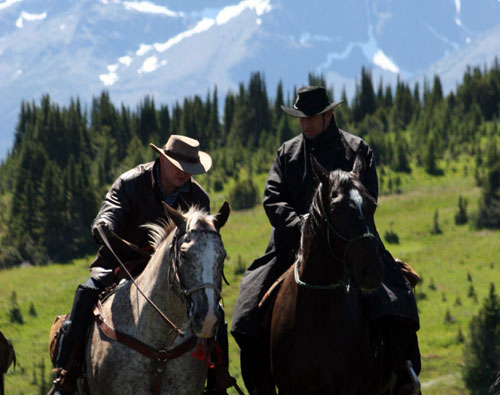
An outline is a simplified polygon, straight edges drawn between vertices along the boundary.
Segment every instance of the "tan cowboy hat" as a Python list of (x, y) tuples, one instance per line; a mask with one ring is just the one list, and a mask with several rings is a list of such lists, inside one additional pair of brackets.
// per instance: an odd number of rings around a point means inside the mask
[(329, 102), (328, 96), (325, 88), (318, 86), (307, 86), (299, 88), (297, 98), (292, 108), (281, 105), (281, 109), (290, 115), (297, 117), (310, 117), (324, 113), (329, 110), (334, 108), (341, 104), (342, 100), (332, 103)]
[(151, 148), (158, 152), (165, 157), (178, 168), (190, 174), (201, 174), (207, 172), (210, 168), (212, 164), (212, 160), (209, 154), (199, 150), (199, 144), (198, 140), (188, 137), (180, 135), (171, 135), (163, 148), (160, 148), (151, 143), (150, 144)]

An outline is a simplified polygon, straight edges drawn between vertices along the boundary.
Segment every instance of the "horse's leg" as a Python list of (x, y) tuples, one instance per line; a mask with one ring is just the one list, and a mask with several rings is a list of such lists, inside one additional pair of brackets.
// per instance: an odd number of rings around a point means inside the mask
[(276, 394), (273, 380), (271, 375), (269, 346), (267, 342), (261, 340), (259, 341), (249, 338), (239, 341), (241, 351), (240, 355), (241, 373), (246, 387), (251, 395), (274, 395)]
[(4, 375), (2, 374), (0, 374), (0, 395), (4, 395)]

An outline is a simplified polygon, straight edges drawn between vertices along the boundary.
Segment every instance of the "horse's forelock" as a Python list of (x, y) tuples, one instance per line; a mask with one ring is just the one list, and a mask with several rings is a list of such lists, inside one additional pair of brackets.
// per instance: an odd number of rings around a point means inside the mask
[(329, 189), (328, 196), (333, 197), (332, 205), (343, 200), (349, 195), (349, 191), (353, 188), (353, 179), (348, 172), (338, 169), (330, 173), (329, 178)]
[(351, 189), (354, 189), (358, 190), (362, 198), (371, 202), (371, 203), (376, 205), (376, 201), (369, 193), (365, 187), (355, 173), (344, 171), (339, 169), (330, 173), (330, 191), (336, 191), (336, 197), (332, 200), (334, 204), (343, 200), (344, 199), (349, 197)]
[[(214, 222), (215, 216), (207, 214), (204, 210), (200, 209), (193, 205), (188, 211), (183, 213), (183, 215), (186, 219), (186, 231), (188, 232), (194, 229), (203, 230), (215, 230)], [(153, 248), (157, 249), (160, 245), (172, 232), (176, 227), (175, 222), (161, 219), (156, 223), (150, 223), (143, 226), (148, 229), (149, 233), (150, 244)]]
[(185, 215), (187, 221), (186, 226), (186, 231), (188, 232), (194, 229), (201, 230), (215, 230), (214, 221), (214, 216), (210, 215), (203, 210), (193, 206), (188, 211)]

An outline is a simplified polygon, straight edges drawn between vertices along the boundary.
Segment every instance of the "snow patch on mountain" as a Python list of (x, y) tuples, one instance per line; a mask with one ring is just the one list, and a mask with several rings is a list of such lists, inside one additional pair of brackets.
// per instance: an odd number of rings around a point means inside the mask
[[(141, 57), (152, 51), (162, 53), (179, 44), (186, 39), (203, 33), (216, 26), (222, 26), (241, 15), (244, 11), (249, 10), (254, 11), (257, 17), (255, 23), (259, 24), (263, 23), (259, 17), (271, 11), (272, 7), (269, 0), (243, 0), (239, 4), (227, 6), (216, 12), (214, 17), (202, 16), (201, 20), (198, 21), (193, 28), (184, 31), (170, 38), (165, 42), (159, 42), (151, 44), (140, 44), (139, 48), (135, 53), (137, 57)], [(127, 67), (131, 65), (133, 60), (130, 56), (126, 55), (118, 59), (118, 64), (107, 65), (108, 73), (100, 74), (99, 78), (106, 87), (112, 86), (119, 81), (119, 65), (120, 63)], [(149, 2), (125, 2), (126, 8), (144, 12), (167, 15), (168, 16), (184, 16), (184, 13), (175, 13), (161, 6), (157, 6)], [(151, 73), (168, 64), (167, 60), (159, 60), (157, 55), (151, 55), (142, 61), (141, 65), (137, 70), (137, 74)], [(213, 14), (215, 10), (205, 10), (202, 14)]]
[(33, 14), (23, 11), (22, 11), (19, 17), (16, 21), (16, 25), (19, 29), (24, 27), (24, 21), (29, 21), (27, 22), (35, 21), (39, 21), (43, 20), (47, 18), (47, 14), (48, 13), (44, 12), (40, 14)]
[(356, 47), (360, 48), (367, 59), (377, 66), (384, 70), (386, 70), (396, 74), (400, 72), (399, 68), (378, 46), (375, 38), (373, 34), (373, 27), (370, 23), (368, 27), (368, 40), (364, 42), (357, 42), (349, 43), (345, 49), (341, 52), (332, 52), (327, 54), (326, 61), (319, 65), (318, 71), (323, 72), (331, 68), (334, 61), (337, 60), (347, 59)]
[(184, 13), (180, 12), (176, 12), (172, 11), (166, 7), (157, 5), (148, 1), (143, 1), (139, 2), (135, 1), (134, 2), (130, 1), (124, 1), (123, 4), (126, 10), (132, 10), (144, 13), (148, 13), (167, 16), (172, 17), (183, 17)]
[(0, 4), (0, 10), (6, 9), (7, 8), (15, 3), (21, 2), (23, 0), (7, 0), (1, 3)]

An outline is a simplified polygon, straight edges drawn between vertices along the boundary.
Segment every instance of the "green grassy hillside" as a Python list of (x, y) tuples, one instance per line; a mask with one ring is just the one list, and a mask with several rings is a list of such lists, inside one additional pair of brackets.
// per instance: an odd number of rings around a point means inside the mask
[[(500, 253), (499, 232), (475, 230), (469, 225), (456, 226), (454, 220), (459, 194), (467, 198), (469, 214), (477, 207), (479, 191), (474, 182), (470, 164), (465, 160), (444, 166), (444, 176), (432, 177), (415, 168), (411, 174), (401, 176), (402, 194), (382, 195), (375, 219), (381, 236), (390, 228), (399, 236), (399, 244), (386, 244), (387, 248), (396, 256), (410, 263), (425, 279), (417, 288), (418, 304), (421, 316), (421, 329), (419, 333), (423, 367), (421, 377), (424, 395), (467, 394), (461, 376), (463, 346), (459, 333), (467, 336), (469, 319), (476, 314), (489, 290), (489, 284), (500, 279), (499, 263)], [(15, 370), (11, 369), (6, 377), (6, 393), (10, 395), (33, 395), (41, 393), (40, 387), (49, 381), (48, 332), (55, 315), (69, 311), (75, 287), (89, 276), (87, 268), (92, 258), (88, 257), (68, 264), (56, 264), (44, 267), (23, 267), (0, 272), (0, 329), (12, 340), (17, 352), (18, 364)], [(251, 261), (262, 254), (267, 243), (270, 227), (261, 206), (252, 210), (233, 212), (222, 232), (228, 255), (225, 272), (230, 284), (224, 288), (224, 302), (228, 320), (230, 321), (238, 293), (242, 267), (248, 266)], [(238, 348), (230, 339), (231, 372), (243, 387), (239, 371)], [(17, 306), (20, 310), (24, 323), (11, 323), (10, 316), (12, 309)], [(436, 209), (442, 234), (431, 234)], [(213, 211), (217, 209), (224, 198), (224, 193), (214, 196)], [(262, 189), (265, 178), (263, 174), (254, 180)], [(476, 296), (471, 296), (471, 288)]]

